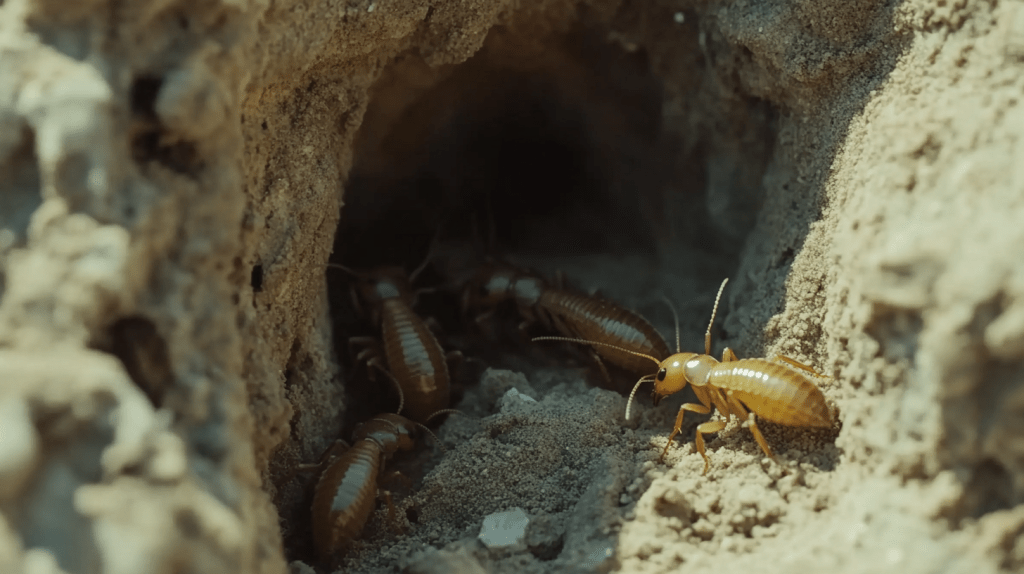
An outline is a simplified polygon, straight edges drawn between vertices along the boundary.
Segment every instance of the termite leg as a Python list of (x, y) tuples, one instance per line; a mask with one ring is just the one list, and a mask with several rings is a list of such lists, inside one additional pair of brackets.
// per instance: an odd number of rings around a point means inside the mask
[(348, 343), (350, 347), (358, 345), (364, 346), (373, 344), (377, 342), (376, 338), (372, 336), (354, 336), (349, 338)]
[(365, 364), (367, 368), (367, 377), (372, 382), (376, 382), (376, 376), (371, 366), (379, 364), (378, 360), (381, 352), (379, 348), (375, 343), (373, 345), (362, 350), (357, 354), (355, 355), (354, 360), (355, 367)]
[(772, 362), (777, 362), (781, 361), (797, 368), (813, 374), (819, 377), (826, 377), (826, 375), (820, 373), (811, 367), (793, 359), (782, 355), (774, 355), (766, 360)]
[(370, 336), (355, 336), (349, 338), (347, 343), (350, 357), (352, 357), (354, 352), (354, 348), (359, 346), (366, 347), (371, 347), (377, 344), (377, 338)]
[(737, 355), (728, 347), (726, 347), (723, 352), (721, 363), (736, 361), (738, 360)]
[(411, 490), (413, 486), (412, 480), (408, 476), (397, 470), (391, 470), (386, 473), (379, 479), (379, 483), (388, 491), (399, 489), (407, 491)]
[(338, 457), (350, 448), (349, 443), (342, 439), (337, 439), (322, 453), (319, 459), (316, 463), (304, 463), (296, 464), (283, 482), (291, 481), (296, 475), (304, 472), (317, 471), (321, 470), (330, 464)]
[(336, 439), (322, 454), (320, 458), (314, 467), (330, 464), (335, 459), (351, 448), (350, 444), (343, 439)]
[[(398, 394), (399, 398), (399, 405), (395, 414), (400, 414), (404, 406), (404, 394), (399, 382), (395, 377), (386, 367), (382, 362), (379, 355), (373, 357), (366, 363), (368, 368), (372, 367), (380, 371), (386, 375), (392, 383), (394, 388)], [(375, 381), (375, 377), (371, 377), (371, 381)], [(371, 370), (369, 374), (373, 374)]]
[(528, 332), (534, 321), (530, 320), (524, 320), (518, 324), (518, 329), (520, 336), (526, 339), (530, 338)]
[(428, 328), (435, 336), (443, 333), (443, 329), (441, 325), (437, 320), (437, 319), (431, 316), (423, 319), (424, 323)]
[(704, 459), (705, 465), (702, 474), (706, 474), (710, 467), (710, 460), (706, 453), (703, 435), (716, 433), (724, 429), (727, 423), (719, 420), (706, 422), (699, 425), (696, 430), (695, 442), (698, 451)]
[(378, 498), (386, 504), (388, 511), (388, 527), (392, 532), (405, 533), (405, 527), (396, 510), (393, 498), (392, 490), (399, 490), (407, 494), (412, 488), (412, 482), (410, 478), (397, 470), (393, 470), (383, 474), (379, 479), (377, 483), (381, 486), (378, 490)]
[(741, 420), (747, 420), (749, 428), (755, 439), (766, 455), (771, 459), (777, 463), (779, 462), (763, 435), (756, 424), (756, 414), (748, 412), (741, 402), (729, 394), (728, 400), (731, 411)]
[(461, 351), (457, 350), (452, 350), (446, 353), (445, 358), (449, 371), (450, 372), (454, 372), (458, 370), (467, 359)]
[(392, 495), (390, 491), (382, 489), (378, 489), (378, 498), (386, 504), (388, 511), (387, 517), (388, 527), (391, 532), (396, 532), (400, 534), (403, 534), (405, 530), (404, 526), (399, 522)]
[(365, 362), (369, 365), (369, 361), (379, 357), (379, 351), (374, 347), (369, 347), (359, 352), (355, 357), (357, 362)]
[(595, 361), (600, 369), (607, 384), (609, 388), (612, 388), (612, 381), (609, 373), (600, 356), (596, 350), (591, 349), (590, 353), (592, 357)]
[(380, 355), (379, 350), (375, 347), (371, 347), (361, 351), (356, 355), (355, 360), (356, 364), (365, 364), (367, 367), (367, 376), (371, 382), (376, 382), (376, 376), (371, 367), (376, 367), (381, 370), (380, 361)]
[(566, 281), (564, 272), (559, 268), (554, 274), (554, 279), (553, 283), (556, 289), (565, 289)]
[[(700, 414), (709, 414), (710, 408), (704, 405), (691, 403), (685, 403), (681, 405), (676, 418), (674, 428), (668, 439), (668, 440), (659, 460), (662, 461), (666, 455), (674, 439), (680, 431), (685, 412), (688, 411)], [(707, 457), (704, 451), (703, 441), (698, 431), (697, 440), (698, 449), (707, 462)]]
[(494, 316), (496, 311), (492, 308), (475, 316), (474, 321), (478, 326), (485, 322), (489, 320)]

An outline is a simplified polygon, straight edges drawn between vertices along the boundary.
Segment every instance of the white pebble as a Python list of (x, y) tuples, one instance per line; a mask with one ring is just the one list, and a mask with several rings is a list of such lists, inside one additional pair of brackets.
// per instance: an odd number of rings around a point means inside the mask
[(505, 511), (491, 514), (484, 518), (478, 539), (491, 550), (518, 549), (525, 546), (524, 542), (529, 519), (527, 515), (523, 509), (518, 507)]
[(499, 399), (498, 404), (499, 411), (504, 414), (530, 408), (538, 404), (536, 399), (520, 392), (515, 387), (511, 388)]

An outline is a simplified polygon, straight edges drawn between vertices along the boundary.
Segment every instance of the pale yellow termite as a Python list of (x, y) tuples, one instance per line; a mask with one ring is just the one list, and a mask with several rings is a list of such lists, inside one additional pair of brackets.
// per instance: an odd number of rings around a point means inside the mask
[[(653, 398), (656, 405), (661, 398), (682, 391), (689, 382), (701, 404), (684, 403), (678, 412), (673, 430), (661, 455), (662, 460), (676, 435), (680, 432), (685, 411), (708, 415), (712, 405), (727, 419), (710, 421), (698, 425), (695, 438), (696, 448), (705, 461), (704, 474), (709, 470), (710, 460), (706, 453), (703, 435), (717, 432), (724, 429), (730, 416), (749, 421), (749, 427), (755, 439), (767, 456), (777, 461), (756, 423), (756, 417), (775, 423), (792, 426), (829, 428), (833, 426), (833, 415), (820, 389), (802, 373), (790, 367), (822, 376), (811, 368), (788, 357), (778, 356), (768, 359), (739, 359), (731, 349), (725, 348), (721, 362), (711, 356), (711, 328), (721, 295), (729, 279), (725, 279), (720, 287), (706, 334), (704, 354), (679, 352), (678, 317), (676, 331), (677, 352), (661, 362), (653, 356), (618, 348), (623, 351), (648, 358), (658, 365), (658, 372), (641, 378), (633, 388), (627, 403), (625, 418), (629, 419), (632, 400), (640, 384), (650, 381), (654, 382)], [(607, 345), (601, 342), (553, 337), (538, 337), (533, 340), (561, 340), (596, 345)]]

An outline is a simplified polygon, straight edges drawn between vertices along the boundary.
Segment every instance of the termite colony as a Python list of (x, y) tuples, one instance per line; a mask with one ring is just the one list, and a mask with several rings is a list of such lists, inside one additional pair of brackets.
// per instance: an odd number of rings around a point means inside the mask
[(391, 493), (382, 487), (382, 480), (397, 452), (417, 449), (416, 435), (432, 434), (427, 426), (439, 416), (455, 412), (451, 389), (465, 384), (450, 365), (462, 363), (461, 353), (449, 342), (459, 340), (423, 317), (417, 309), (419, 295), (445, 293), (444, 301), (457, 305), (458, 328), (474, 334), (488, 333), (495, 322), (516, 326), (507, 330), (537, 349), (550, 345), (545, 341), (567, 342), (586, 350), (597, 378), (625, 395), (628, 387), (612, 383), (628, 375), (641, 376), (629, 392), (624, 417), (628, 421), (637, 389), (645, 382), (653, 382), (653, 404), (690, 386), (699, 403), (682, 403), (661, 455), (662, 460), (681, 430), (685, 411), (708, 415), (713, 406), (722, 417), (697, 425), (695, 443), (707, 473), (712, 464), (705, 450), (704, 435), (723, 430), (731, 416), (747, 422), (754, 439), (767, 457), (779, 462), (755, 421), (759, 419), (788, 426), (830, 428), (836, 417), (813, 379), (823, 377), (813, 369), (787, 357), (740, 359), (727, 347), (720, 362), (711, 356), (711, 325), (727, 280), (722, 282), (705, 337), (704, 353), (683, 353), (679, 346), (679, 319), (667, 298), (676, 324), (676, 348), (674, 354), (657, 329), (643, 316), (599, 295), (590, 295), (567, 286), (561, 275), (550, 281), (539, 273), (492, 259), (480, 260), (437, 288), (416, 290), (412, 283), (423, 275), (437, 246), (435, 238), (425, 260), (411, 274), (396, 266), (362, 270), (332, 263), (349, 287), (351, 309), (374, 335), (350, 335), (338, 344), (348, 347), (352, 372), (361, 371), (368, 381), (362, 384), (377, 396), (376, 415), (358, 424), (351, 433), (352, 444), (337, 440), (317, 464), (302, 465), (318, 473), (311, 505), (311, 533), (318, 559), (328, 564), (346, 551), (360, 534), (379, 500), (385, 504), (390, 529), (401, 529)]
[[(551, 264), (543, 274), (520, 263), (584, 255), (664, 253), (669, 234), (678, 244), (700, 243), (692, 252), (716, 254), (714, 264), (696, 263), (694, 294), (724, 277), (720, 261), (736, 256), (744, 231), (753, 225), (760, 184), (729, 192), (746, 200), (718, 214), (729, 226), (718, 229), (702, 191), (707, 175), (699, 164), (680, 172), (674, 154), (660, 149), (661, 89), (642, 51), (626, 53), (581, 32), (549, 48), (561, 57), (521, 65), (515, 58), (530, 51), (499, 30), (491, 34), (480, 53), (420, 96), (424, 73), (413, 57), (398, 63), (380, 83), (379, 110), (370, 103), (354, 161), (330, 266), (326, 268), (336, 353), (344, 369), (347, 427), (339, 434), (353, 443), (335, 442), (315, 465), (315, 454), (304, 454), (306, 492), (304, 526), (289, 525), (294, 556), (323, 565), (344, 554), (361, 532), (415, 528), (415, 510), (388, 492), (395, 469), (415, 480), (433, 460), (427, 426), (435, 427), (473, 391), (484, 368), (518, 369), (513, 365), (580, 366), (591, 384), (615, 390), (628, 400), (621, 414), (629, 420), (638, 386), (653, 382), (653, 403), (690, 387), (696, 398), (684, 400), (671, 431), (656, 439), (663, 459), (682, 430), (684, 412), (743, 419), (764, 455), (776, 459), (756, 420), (792, 426), (822, 427), (834, 423), (814, 370), (788, 358), (740, 359), (726, 348), (720, 362), (712, 357), (710, 325), (702, 353), (682, 353), (677, 322), (674, 347), (648, 319), (615, 300), (575, 286), (580, 276), (564, 279)], [(724, 419), (701, 422), (693, 439), (707, 474), (713, 468), (703, 438), (726, 427)], [(755, 161), (732, 167), (742, 181), (762, 181)], [(663, 199), (668, 179), (689, 182)], [(768, 117), (756, 125), (768, 135), (772, 128)], [(320, 437), (327, 445), (339, 436)], [(593, 280), (586, 287), (607, 288)]]

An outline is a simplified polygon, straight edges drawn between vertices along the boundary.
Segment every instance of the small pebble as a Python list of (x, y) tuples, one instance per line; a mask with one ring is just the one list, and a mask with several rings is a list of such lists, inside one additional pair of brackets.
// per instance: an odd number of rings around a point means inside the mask
[(517, 507), (506, 511), (491, 514), (484, 518), (478, 539), (487, 547), (492, 550), (507, 550), (525, 548), (525, 541), (526, 529), (529, 523), (529, 518), (522, 508)]

